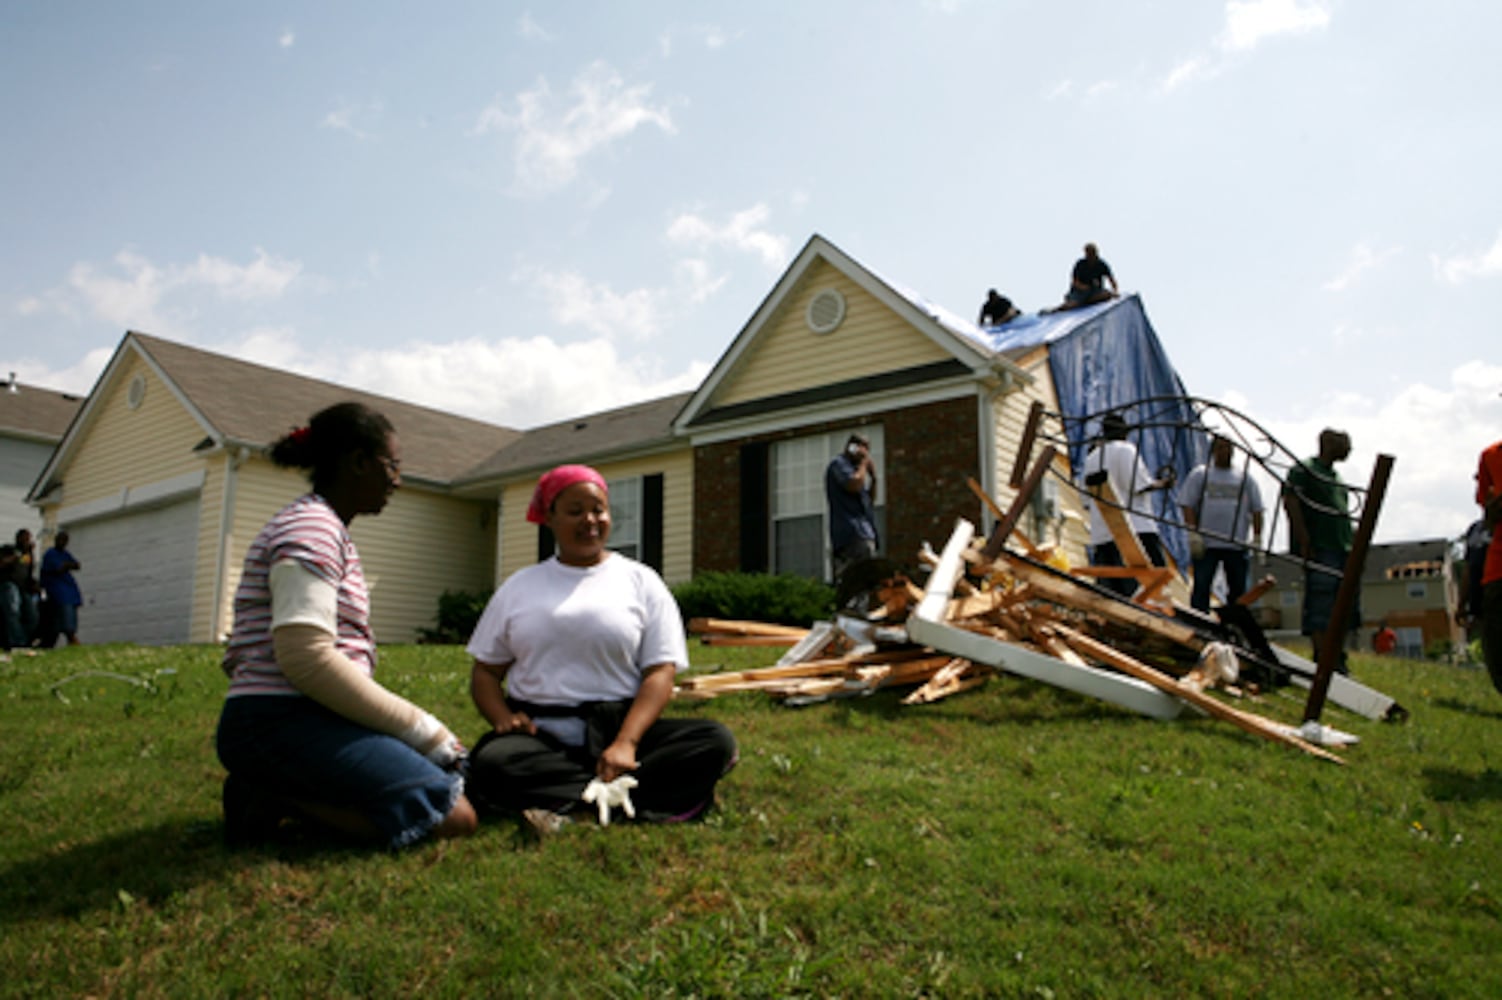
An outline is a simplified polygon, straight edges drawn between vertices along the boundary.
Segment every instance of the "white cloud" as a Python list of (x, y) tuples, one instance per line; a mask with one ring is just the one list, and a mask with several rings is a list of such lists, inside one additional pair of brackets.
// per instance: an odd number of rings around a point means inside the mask
[(295, 44), (296, 36), (294, 32), (289, 29), (282, 32), (278, 38), (278, 46), (285, 49), (291, 48)]
[(539, 80), (536, 86), (515, 96), (513, 111), (499, 97), (480, 114), (470, 134), (481, 135), (496, 131), (515, 131), (518, 136), (514, 156), (517, 184), (525, 191), (550, 192), (568, 185), (578, 175), (581, 161), (646, 126), (654, 126), (669, 134), (676, 132), (668, 108), (649, 104), (651, 84), (627, 85), (622, 77), (606, 63), (596, 61), (575, 78), (564, 100), (556, 100), (546, 80)]
[(485, 339), (474, 338), (446, 343), (421, 342), (384, 350), (355, 352), (312, 362), (307, 373), (458, 414), (524, 429), (695, 388), (707, 373), (709, 365), (697, 361), (679, 373), (662, 373), (644, 359), (622, 357), (608, 337), (562, 345), (546, 337)]
[(1369, 484), (1378, 454), (1391, 454), (1395, 461), (1374, 537), (1382, 542), (1458, 535), (1480, 512), (1474, 503), (1474, 474), (1480, 450), (1502, 435), (1502, 365), (1472, 359), (1453, 369), (1448, 385), (1436, 388), (1419, 382), (1376, 395), (1341, 393), (1294, 417), (1261, 420), (1264, 426), (1299, 458), (1314, 453), (1319, 431), (1333, 426), (1350, 432), (1353, 446), (1351, 458), (1339, 468), (1344, 480), (1363, 489)]
[(1338, 274), (1324, 283), (1323, 287), (1328, 291), (1341, 292), (1355, 285), (1366, 273), (1378, 267), (1400, 252), (1400, 248), (1394, 247), (1375, 249), (1364, 241), (1356, 244), (1344, 269)]
[(26, 316), (50, 312), (75, 318), (82, 315), (102, 320), (117, 329), (137, 329), (165, 335), (178, 334), (180, 325), (171, 317), (192, 307), (186, 303), (194, 296), (206, 292), (219, 299), (242, 303), (278, 299), (295, 283), (304, 280), (301, 262), (273, 256), (258, 247), (252, 260), (243, 264), (203, 253), (186, 265), (160, 265), (132, 249), (122, 250), (114, 256), (111, 267), (84, 261), (71, 266), (64, 286), (23, 300), (20, 309)]
[(722, 225), (717, 226), (698, 214), (684, 213), (675, 218), (668, 227), (667, 234), (669, 241), (701, 250), (711, 247), (722, 247), (759, 256), (769, 268), (779, 270), (786, 266), (789, 256), (788, 239), (767, 230), (765, 226), (771, 212), (763, 202), (735, 213)]
[(367, 139), (372, 137), (373, 120), (379, 117), (383, 110), (383, 104), (377, 100), (362, 105), (345, 101), (341, 101), (338, 107), (326, 114), (320, 122), (320, 127), (346, 132), (358, 139)]
[(1226, 22), (1216, 45), (1227, 51), (1245, 51), (1253, 48), (1266, 39), (1287, 34), (1304, 34), (1326, 28), (1331, 20), (1330, 4), (1318, 0), (1230, 0), (1226, 5)]
[(560, 325), (581, 327), (593, 333), (606, 336), (624, 333), (640, 339), (650, 338), (660, 332), (664, 324), (665, 291), (655, 289), (637, 289), (622, 293), (615, 292), (607, 285), (590, 281), (579, 273), (570, 271), (550, 271), (536, 267), (527, 267), (513, 274), (513, 281), (531, 286), (548, 303), (551, 318)]
[(551, 42), (554, 36), (543, 27), (533, 16), (530, 11), (526, 11), (519, 17), (517, 26), (519, 35), (530, 42)]
[(1431, 256), (1434, 272), (1437, 279), (1448, 284), (1457, 285), (1470, 280), (1492, 277), (1502, 273), (1502, 233), (1490, 248), (1478, 254), (1443, 257), (1436, 254)]
[(1194, 81), (1202, 79), (1214, 74), (1218, 70), (1206, 56), (1196, 56), (1185, 60), (1175, 67), (1162, 81), (1161, 90), (1170, 91)]
[(1227, 0), (1224, 23), (1212, 43), (1213, 54), (1198, 54), (1182, 60), (1160, 81), (1159, 89), (1166, 94), (1192, 83), (1215, 78), (1223, 72), (1231, 59), (1250, 52), (1265, 40), (1286, 35), (1302, 35), (1327, 28), (1331, 19), (1330, 0)]

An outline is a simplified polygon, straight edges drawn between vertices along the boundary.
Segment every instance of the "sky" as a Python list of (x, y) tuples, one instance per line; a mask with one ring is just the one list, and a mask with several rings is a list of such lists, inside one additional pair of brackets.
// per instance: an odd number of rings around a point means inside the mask
[(1487, 0), (1081, 0), (823, 0), (808, 2), (329, 3), (6, 2), (0, 10), (0, 372), (36, 386), (86, 394), (129, 329), (521, 429), (695, 387), (741, 330), (800, 248), (816, 232), (880, 275), (967, 317), (996, 286), (1028, 312), (1058, 303), (1083, 242), (1096, 242), (1124, 290), (1137, 293), (1189, 393), (1242, 410), (1297, 452), (1312, 453), (1321, 427), (1345, 428), (1354, 441), (1344, 478), (1365, 485), (1379, 453), (1395, 457), (1378, 541), (1457, 536), (1473, 518), (1477, 453), (1502, 435), (1502, 131), (1501, 5)]

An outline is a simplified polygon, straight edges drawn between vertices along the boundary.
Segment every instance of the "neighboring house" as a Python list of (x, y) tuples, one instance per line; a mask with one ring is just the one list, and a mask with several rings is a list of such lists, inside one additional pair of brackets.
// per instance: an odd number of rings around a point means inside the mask
[[(1455, 607), (1457, 587), (1448, 555), (1453, 543), (1445, 538), (1369, 545), (1362, 575), (1360, 602), (1362, 618), (1352, 643), (1358, 648), (1370, 651), (1372, 636), (1385, 623), (1398, 634), (1398, 655), (1421, 657), (1438, 643), (1461, 641)], [(1276, 559), (1268, 561), (1268, 569), (1279, 583), (1258, 601), (1258, 615), (1265, 627), (1292, 633), (1300, 632), (1304, 574), (1297, 565)]]
[[(870, 437), (878, 470), (883, 552), (899, 563), (913, 566), (924, 543), (941, 549), (961, 516), (987, 531), (995, 519), (966, 483), (972, 477), (1003, 507), (1014, 500), (1009, 481), (1032, 403), (1072, 420), (1068, 443), (1020, 526), (1040, 545), (1059, 545), (1073, 562), (1083, 562), (1086, 537), (1078, 494), (1067, 486), (1089, 431), (1082, 418), (1146, 398), (1184, 394), (1136, 296), (986, 330), (887, 281), (817, 235), (799, 253), (696, 391), (586, 415), (520, 432), (249, 364), (138, 333), (128, 333), (30, 495), (51, 525), (67, 527), (81, 564), (87, 638), (161, 642), (217, 640), (226, 633), (245, 548), (268, 516), (303, 487), (297, 476), (268, 463), (265, 447), (320, 408), (343, 398), (363, 399), (389, 415), (402, 438), (404, 487), (381, 517), (356, 520), (353, 531), (375, 591), (374, 627), (387, 641), (409, 641), (432, 622), (442, 590), (485, 590), (552, 550), (548, 534), (523, 518), (537, 475), (560, 462), (586, 462), (599, 468), (612, 488), (613, 546), (650, 564), (673, 584), (706, 570), (766, 571), (829, 578), (829, 558), (823, 478), (826, 465), (856, 428)], [(1138, 443), (1150, 468), (1170, 463), (1186, 474), (1195, 457), (1189, 437), (1149, 431)]]
[(489, 588), (494, 571), (494, 504), (456, 496), (448, 484), (519, 435), (515, 431), (275, 370), (133, 332), (126, 334), (72, 425), (33, 487), (30, 499), (42, 507), (48, 527), (69, 529), (84, 597), (80, 628), (87, 641), (131, 641), (154, 644), (219, 640), (229, 630), (233, 595), (248, 544), (271, 514), (307, 488), (299, 473), (275, 467), (264, 454), (267, 446), (325, 406), (348, 398), (368, 402), (390, 417), (403, 442), (403, 486), (380, 517), (358, 519), (352, 529), (373, 591), (373, 624), (379, 636), (407, 641), (434, 621), (437, 596), (444, 590)]
[(43, 519), (25, 502), (28, 492), (64, 434), (83, 401), (80, 397), (17, 382), (14, 375), (0, 385), (0, 542), (10, 543), (19, 529), (29, 529), (36, 539), (38, 557), (45, 549), (42, 535)]

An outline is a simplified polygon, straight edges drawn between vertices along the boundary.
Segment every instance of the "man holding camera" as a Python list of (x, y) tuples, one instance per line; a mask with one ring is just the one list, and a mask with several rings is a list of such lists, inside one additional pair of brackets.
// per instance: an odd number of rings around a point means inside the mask
[(867, 437), (859, 432), (851, 434), (843, 451), (832, 459), (826, 469), (825, 482), (834, 577), (836, 582), (851, 564), (875, 556), (879, 546), (874, 504), (876, 485), (876, 474)]

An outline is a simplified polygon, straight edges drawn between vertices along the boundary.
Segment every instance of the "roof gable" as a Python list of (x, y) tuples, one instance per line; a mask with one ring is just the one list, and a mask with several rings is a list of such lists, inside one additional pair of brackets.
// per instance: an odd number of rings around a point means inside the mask
[[(865, 267), (816, 233), (799, 253), (684, 407), (676, 425), (684, 431), (703, 421), (718, 406), (745, 402), (727, 392), (736, 378), (754, 365), (755, 356), (775, 335), (788, 310), (809, 294), (808, 278), (825, 269), (901, 320), (938, 349), (926, 354), (930, 364), (943, 364), (946, 358), (957, 371), (986, 376), (999, 366), (1020, 375), (1020, 369), (985, 345), (979, 328)], [(806, 391), (811, 387), (797, 384), (793, 389)]]

